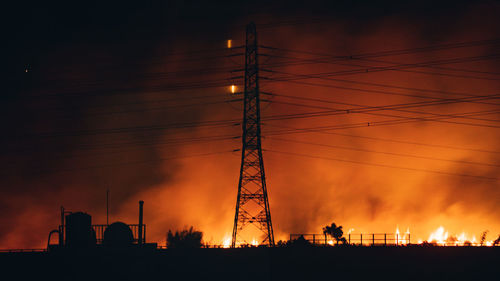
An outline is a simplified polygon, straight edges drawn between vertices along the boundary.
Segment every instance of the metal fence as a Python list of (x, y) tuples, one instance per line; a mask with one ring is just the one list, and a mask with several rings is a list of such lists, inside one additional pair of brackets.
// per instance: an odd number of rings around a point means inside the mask
[[(109, 226), (106, 224), (100, 224), (98, 225), (92, 225), (92, 229), (93, 229), (96, 235), (96, 240), (97, 244), (102, 244), (104, 239), (104, 233), (106, 229)], [(128, 224), (128, 225), (132, 232), (135, 244), (136, 243), (138, 243), (139, 226), (138, 224)], [(144, 223), (142, 227), (143, 231), (142, 242), (145, 243), (146, 239), (146, 226)], [(65, 235), (64, 236), (66, 239), (66, 225), (62, 226), (59, 226), (59, 229), (63, 229)]]
[(0, 249), (0, 253), (42, 253), (47, 251), (47, 249)]
[[(392, 245), (404, 245), (411, 244), (411, 238), (410, 234), (403, 234), (375, 233), (370, 234), (349, 234), (345, 237), (345, 243), (352, 245), (385, 245), (383, 246)], [(323, 234), (290, 234), (290, 241), (296, 240), (302, 237), (304, 239), (310, 243), (314, 245), (333, 245), (338, 244), (336, 240), (330, 236)], [(339, 245), (344, 242), (338, 241)]]

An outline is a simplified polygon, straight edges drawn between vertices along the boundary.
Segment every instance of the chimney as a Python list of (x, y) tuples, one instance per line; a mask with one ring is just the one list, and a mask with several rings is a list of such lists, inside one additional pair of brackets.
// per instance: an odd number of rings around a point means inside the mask
[(142, 245), (144, 241), (143, 240), (143, 209), (144, 201), (140, 200), (142, 201), (139, 201), (139, 222), (138, 239), (138, 245)]

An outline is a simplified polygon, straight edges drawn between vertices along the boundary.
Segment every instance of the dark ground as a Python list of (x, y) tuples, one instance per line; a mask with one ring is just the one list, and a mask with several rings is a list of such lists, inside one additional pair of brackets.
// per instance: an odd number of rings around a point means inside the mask
[(72, 253), (64, 252), (40, 253), (0, 253), (1, 280), (342, 280), (500, 280), (500, 247), (332, 247), (223, 249), (170, 250), (132, 249), (127, 251), (121, 250), (110, 251), (102, 249), (97, 251)]

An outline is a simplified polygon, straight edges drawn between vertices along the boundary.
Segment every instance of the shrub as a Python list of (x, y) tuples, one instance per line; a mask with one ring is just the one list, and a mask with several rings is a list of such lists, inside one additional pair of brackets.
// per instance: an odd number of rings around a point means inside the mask
[(194, 229), (193, 227), (188, 228), (190, 229), (185, 229), (181, 231), (176, 231), (175, 234), (170, 230), (168, 231), (167, 238), (167, 248), (200, 248), (202, 245), (202, 239), (203, 233)]

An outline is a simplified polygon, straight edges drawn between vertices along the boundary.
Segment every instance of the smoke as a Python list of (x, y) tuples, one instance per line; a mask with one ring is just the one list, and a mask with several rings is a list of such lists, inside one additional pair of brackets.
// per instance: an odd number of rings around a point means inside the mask
[[(351, 55), (440, 44), (498, 38), (498, 4), (485, 2), (435, 6), (433, 12), (421, 12), (431, 4), (397, 5), (390, 10), (370, 3), (360, 10), (355, 4), (341, 3), (331, 9), (320, 9), (319, 5), (305, 10), (292, 5), (283, 10), (269, 8), (248, 13), (245, 5), (237, 6), (227, 18), (197, 18), (203, 12), (187, 4), (168, 6), (168, 19), (149, 22), (134, 14), (108, 30), (92, 36), (93, 28), (81, 27), (85, 36), (77, 40), (64, 37), (63, 43), (52, 40), (39, 51), (31, 51), (33, 72), (16, 80), (22, 87), (9, 85), (3, 125), (6, 133), (2, 138), (2, 162), (4, 166), (0, 183), (0, 248), (44, 247), (48, 232), (59, 224), (59, 208), (61, 204), (71, 211), (85, 211), (93, 215), (93, 223), (105, 223), (105, 190), (110, 189), (111, 220), (137, 224), (137, 200), (144, 200), (148, 240), (164, 243), (167, 230), (192, 226), (203, 231), (206, 242), (218, 243), (232, 232), (241, 152), (227, 152), (241, 147), (240, 139), (171, 144), (173, 139), (191, 139), (213, 135), (241, 135), (240, 127), (190, 127), (182, 129), (151, 129), (173, 124), (242, 118), (238, 103), (210, 104), (194, 107), (182, 107), (197, 100), (177, 101), (182, 97), (218, 95), (233, 99), (224, 87), (172, 91), (171, 86), (212, 79), (210, 71), (214, 66), (241, 68), (242, 59), (185, 62), (190, 56), (169, 53), (223, 47), (225, 39), (232, 39), (235, 46), (244, 44), (244, 25), (251, 20), (257, 21), (259, 44), (338, 55)], [(397, 226), (411, 229), (413, 237), (427, 238), (428, 233), (441, 225), (456, 233), (463, 231), (478, 235), (487, 228), (492, 235), (500, 232), (498, 181), (498, 166), (497, 153), (492, 153), (382, 141), (382, 139), (495, 151), (500, 151), (496, 129), (439, 122), (423, 122), (333, 130), (331, 134), (311, 133), (271, 136), (281, 126), (300, 128), (374, 122), (392, 119), (386, 116), (346, 114), (335, 116), (263, 122), (264, 159), (271, 210), (276, 239), (287, 239), (290, 233), (320, 233), (323, 226), (333, 222), (362, 233), (393, 232)], [(414, 102), (424, 100), (408, 96), (388, 95), (344, 89), (348, 87), (416, 95), (431, 95), (437, 98), (455, 98), (444, 92), (462, 92), (480, 95), (496, 93), (499, 89), (498, 80), (471, 79), (397, 71), (334, 77), (341, 79), (439, 91), (430, 93), (343, 82), (312, 81), (344, 87), (330, 88), (262, 80), (261, 89), (272, 93), (329, 100), (369, 106)], [(407, 63), (496, 54), (494, 45), (382, 58), (389, 61)], [(415, 109), (440, 114), (469, 112), (495, 108), (479, 104), (459, 103)], [(319, 64), (270, 69), (291, 73), (319, 73), (352, 69), (348, 66)], [(272, 101), (263, 104), (262, 116), (268, 116), (319, 110), (280, 104)], [(499, 72), (497, 61), (487, 60), (446, 66), (486, 72)], [(356, 148), (352, 150), (283, 141), (276, 138)], [(208, 69), (191, 76), (171, 74), (180, 69)], [(456, 162), (396, 156), (387, 153), (407, 154), (452, 160)], [(271, 151), (295, 152), (317, 158), (279, 154)], [(317, 11), (319, 21), (310, 20), (307, 11)], [(470, 119), (459, 119), (464, 122), (487, 124), (496, 123)], [(350, 108), (346, 106), (302, 102), (309, 105)], [(388, 111), (382, 113), (407, 116), (413, 114)], [(498, 114), (475, 117), (495, 120)], [(472, 76), (496, 77), (479, 73), (466, 73)], [(185, 157), (207, 153), (224, 152), (207, 156)], [(440, 69), (412, 69), (442, 73)], [(464, 164), (464, 162), (491, 163), (487, 165)], [(176, 99), (154, 104), (151, 100)], [(232, 75), (225, 73), (215, 77), (225, 79)], [(115, 133), (109, 128), (129, 128)], [(214, 14), (232, 11), (230, 6)], [(274, 62), (262, 55), (261, 62)], [(376, 63), (355, 62), (364, 65), (381, 65)], [(382, 165), (409, 168), (405, 169), (388, 168)], [(276, 77), (264, 70), (261, 75)], [(333, 161), (328, 157), (352, 162)], [(138, 24), (125, 23), (130, 18)]]

